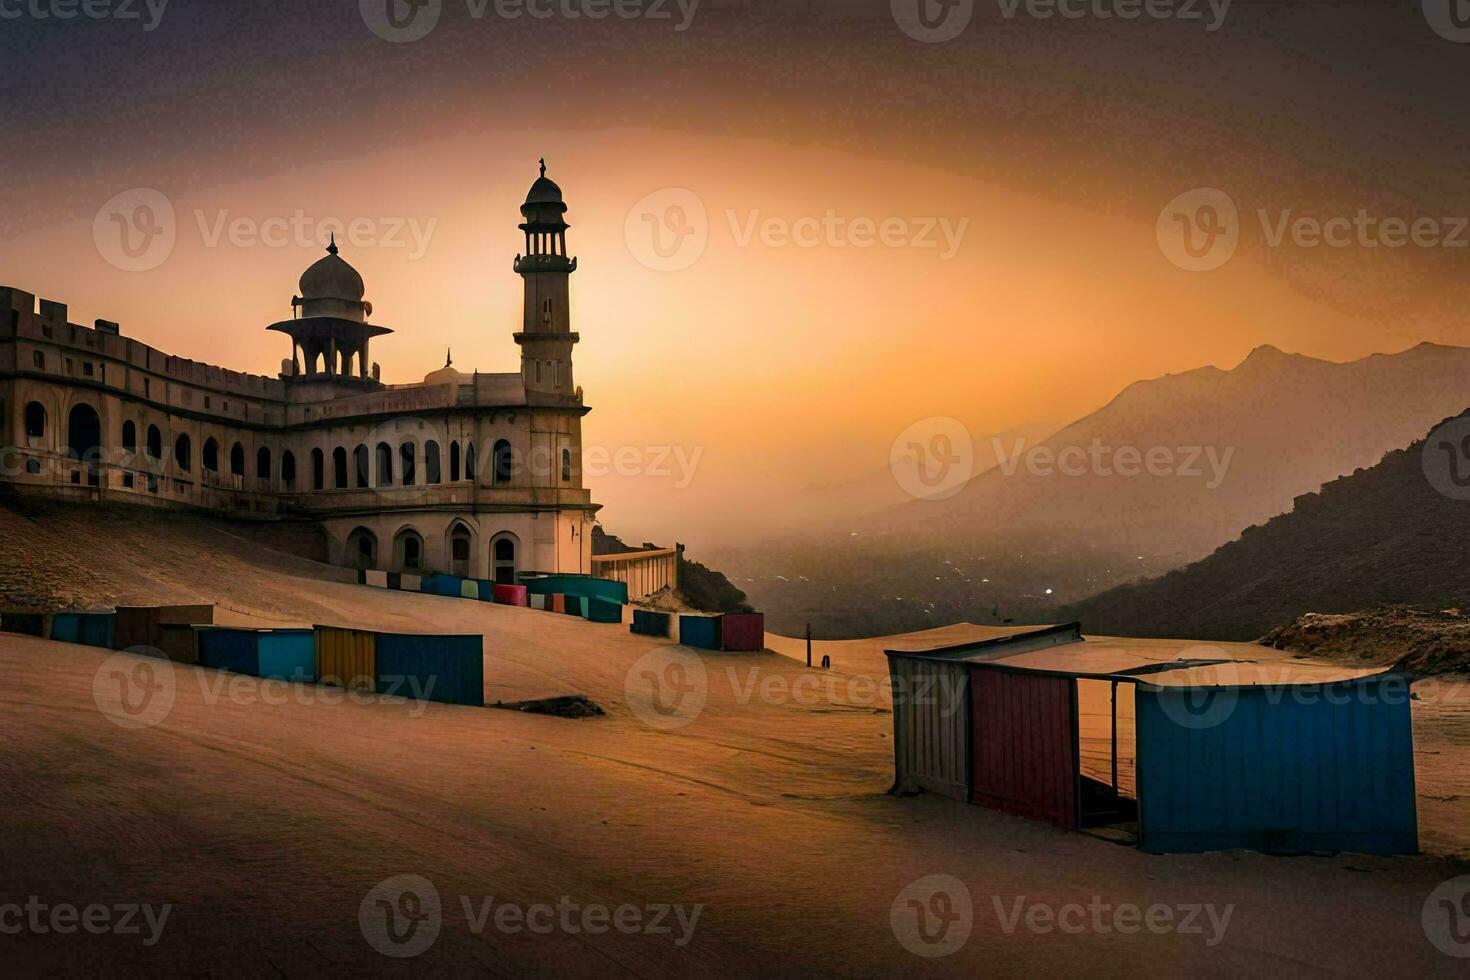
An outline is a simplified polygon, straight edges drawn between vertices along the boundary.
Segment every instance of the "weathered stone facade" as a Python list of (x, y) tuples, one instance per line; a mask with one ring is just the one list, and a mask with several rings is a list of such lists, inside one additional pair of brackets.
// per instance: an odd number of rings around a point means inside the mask
[(67, 307), (12, 287), (0, 287), (0, 427), (0, 482), (19, 492), (97, 502), (199, 508), (257, 520), (310, 519), (323, 523), (334, 563), (396, 571), (436, 571), (505, 581), (529, 572), (590, 573), (591, 531), (598, 507), (582, 484), (582, 418), (589, 410), (573, 380), (568, 295), (576, 260), (566, 258), (562, 194), (542, 170), (523, 209), (528, 254), (516, 257), (515, 270), (526, 282), (526, 320), (515, 338), (523, 351), (520, 374), (463, 373), (448, 365), (416, 385), (386, 386), (369, 363), (369, 339), (393, 332), (372, 323), (360, 276), (332, 249), (302, 277), (297, 317), (269, 327), (292, 337), (292, 355), (277, 378), (243, 374), (175, 357), (121, 335), (118, 325), (101, 320), (91, 328), (68, 323)]

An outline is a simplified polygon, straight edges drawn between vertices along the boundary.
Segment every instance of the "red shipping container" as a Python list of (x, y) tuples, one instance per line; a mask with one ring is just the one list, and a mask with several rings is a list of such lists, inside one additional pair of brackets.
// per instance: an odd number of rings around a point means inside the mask
[(972, 802), (1005, 812), (1070, 827), (1077, 825), (1079, 771), (1075, 679), (972, 666), (969, 673), (972, 727)]
[(549, 610), (557, 613), (566, 614), (566, 598), (564, 594), (551, 594), (550, 599)]
[(764, 615), (760, 613), (752, 614), (726, 614), (723, 621), (722, 649), (729, 652), (759, 652), (765, 649), (765, 634)]
[(525, 607), (529, 605), (529, 600), (527, 586), (494, 585), (492, 591), (493, 601), (498, 604)]

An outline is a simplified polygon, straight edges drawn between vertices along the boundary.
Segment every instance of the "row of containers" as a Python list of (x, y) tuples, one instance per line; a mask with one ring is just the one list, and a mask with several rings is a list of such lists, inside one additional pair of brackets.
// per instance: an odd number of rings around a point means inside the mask
[(758, 652), (765, 648), (765, 617), (760, 613), (712, 615), (666, 613), (629, 607), (627, 583), (581, 575), (554, 575), (523, 579), (523, 585), (503, 585), (487, 581), (444, 575), (419, 576), (375, 571), (361, 571), (358, 583), (373, 587), (477, 600), (577, 616), (598, 624), (628, 624), (631, 610), (631, 632), (638, 635), (671, 639), (699, 649), (734, 652)]
[(759, 613), (711, 615), (679, 614), (639, 609), (634, 611), (631, 632), (637, 635), (675, 639), (684, 645), (706, 650), (736, 652), (759, 652), (765, 649), (765, 632), (764, 615)]
[(484, 706), (484, 637), (477, 635), (432, 635), (377, 632), (326, 626), (307, 628), (261, 629), (214, 624), (215, 606), (123, 607), (107, 612), (0, 612), (0, 630), (106, 649), (129, 650), (152, 647), (173, 661), (269, 679), (322, 684), (419, 700), (479, 707)]

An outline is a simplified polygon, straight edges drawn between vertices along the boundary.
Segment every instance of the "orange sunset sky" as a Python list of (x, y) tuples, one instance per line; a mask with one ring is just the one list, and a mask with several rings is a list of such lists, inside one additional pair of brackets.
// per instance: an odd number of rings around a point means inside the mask
[[(544, 154), (570, 205), (578, 382), (594, 410), (584, 425), (589, 447), (679, 447), (700, 464), (687, 488), (673, 475), (591, 477), (607, 529), (633, 539), (713, 543), (785, 528), (785, 504), (807, 487), (866, 477), (886, 466), (894, 437), (924, 416), (953, 416), (981, 434), (1041, 421), (1067, 422), (1101, 406), (1132, 381), (1210, 364), (1231, 368), (1259, 343), (1339, 361), (1432, 342), (1469, 343), (1457, 251), (1441, 249), (1269, 247), (1257, 214), (1463, 215), (1464, 194), (1433, 162), (1454, 148), (1418, 148), (1384, 136), (1394, 116), (1437, 112), (1430, 93), (1444, 42), (1394, 17), (1405, 59), (1421, 43), (1424, 74), (1350, 112), (1321, 95), (1336, 69), (1273, 39), (1266, 71), (1294, 76), (1301, 105), (1287, 107), (1242, 83), (1265, 55), (1247, 12), (1235, 37), (1002, 23), (993, 34), (935, 48), (912, 41), (878, 15), (823, 29), (824, 4), (801, 16), (717, 5), (684, 36), (642, 26), (496, 28), (451, 21), (417, 45), (386, 45), (346, 15), (292, 53), (266, 42), (300, 36), (300, 25), (267, 24), (237, 42), (260, 49), (279, 86), (217, 72), (197, 44), (171, 57), (168, 22), (148, 39), (116, 42), (159, 70), (180, 73), (168, 83), (119, 58), (119, 92), (73, 92), (46, 50), (74, 42), (51, 31), (10, 51), (40, 66), (26, 139), (3, 138), (15, 167), (0, 245), (0, 282), (70, 304), (72, 322), (120, 320), (124, 333), (175, 355), (272, 375), (290, 349), (264, 326), (289, 315), (297, 278), (326, 244), (325, 220), (407, 226), (396, 242), (344, 240), (342, 254), (364, 275), (376, 322), (397, 331), (372, 347), (388, 384), (417, 382), (452, 350), (460, 370), (516, 371), (518, 208)], [(1221, 269), (1197, 274), (1172, 265), (1155, 239), (1158, 213), (1174, 195), (1202, 186), (1224, 187), (1241, 209), (1241, 248)], [(93, 219), (110, 196), (136, 186), (159, 190), (174, 207), (178, 242), (165, 262), (143, 273), (116, 269), (94, 243)], [(942, 232), (936, 248), (740, 242), (750, 223), (826, 216), (965, 229), (952, 258)], [(690, 191), (703, 207), (709, 247), (687, 270), (648, 269), (625, 228), (640, 201), (671, 188)], [(208, 240), (220, 219), (259, 223), (302, 213), (313, 223), (311, 239), (270, 245)], [(1180, 63), (1225, 89), (1206, 117), (1178, 89)], [(1074, 86), (1083, 67), (1120, 79), (1112, 94)], [(464, 81), (444, 88), (434, 66), (474, 58)]]

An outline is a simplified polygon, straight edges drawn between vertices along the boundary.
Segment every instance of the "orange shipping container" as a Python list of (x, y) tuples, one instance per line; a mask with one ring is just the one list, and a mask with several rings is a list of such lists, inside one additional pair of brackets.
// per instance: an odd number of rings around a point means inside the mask
[(316, 625), (317, 675), (320, 683), (371, 691), (376, 690), (376, 633)]

